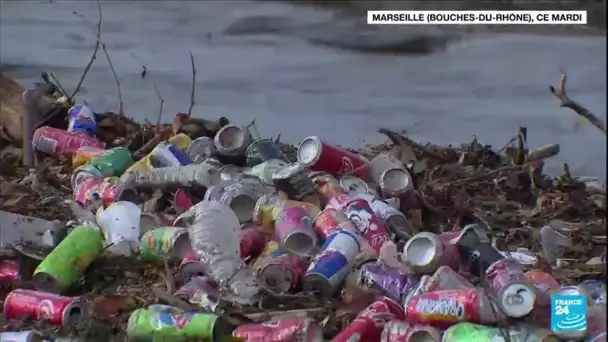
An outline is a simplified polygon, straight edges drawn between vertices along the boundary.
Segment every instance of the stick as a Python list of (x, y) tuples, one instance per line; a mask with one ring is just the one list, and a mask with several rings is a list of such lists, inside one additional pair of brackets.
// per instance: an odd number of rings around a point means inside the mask
[(192, 84), (191, 93), (190, 106), (188, 112), (188, 116), (190, 116), (191, 115), (192, 109), (195, 104), (195, 97), (196, 73), (196, 69), (193, 55), (191, 51), (189, 52), (190, 56), (192, 71)]
[(526, 160), (527, 150), (527, 128), (525, 127), (521, 127), (521, 125), (518, 129), (517, 138), (517, 151), (516, 164), (518, 165), (522, 165), (524, 164)]
[(74, 97), (79, 91), (86, 76), (93, 64), (96, 59), (97, 53), (101, 44), (102, 20), (102, 14), (100, 4), (98, 0), (97, 3), (99, 20), (98, 18), (96, 44), (92, 55), (72, 95), (68, 98), (69, 102), (72, 102)]
[(560, 100), (560, 107), (569, 108), (577, 114), (585, 119), (605, 134), (607, 134), (605, 123), (603, 122), (597, 117), (587, 109), (582, 106), (568, 97), (566, 93), (566, 84), (567, 76), (565, 72), (561, 70), (561, 76), (559, 86), (557, 90), (550, 84), (549, 89), (552, 94)]
[[(142, 68), (142, 78), (148, 76), (149, 79), (157, 95), (159, 103), (159, 113), (158, 115), (156, 129), (157, 133), (161, 132), (160, 131), (160, 127), (162, 118), (164, 102), (162, 95), (153, 79), (153, 78), (147, 67), (142, 63), (140, 61), (140, 64)], [(139, 62), (139, 60), (135, 54), (131, 53), (132, 57), (137, 61)]]
[(49, 75), (59, 90), (62, 94), (64, 96), (69, 99), (69, 95), (68, 95), (66, 90), (63, 87), (59, 81), (55, 76), (53, 73), (49, 73)]
[[(105, 43), (102, 42), (101, 46), (109, 65), (116, 85), (118, 95), (119, 105), (118, 113), (120, 116), (124, 116), (123, 107), (123, 101), (120, 82), (116, 72), (113, 64), (106, 47)], [(99, 3), (99, 0), (96, 1)]]

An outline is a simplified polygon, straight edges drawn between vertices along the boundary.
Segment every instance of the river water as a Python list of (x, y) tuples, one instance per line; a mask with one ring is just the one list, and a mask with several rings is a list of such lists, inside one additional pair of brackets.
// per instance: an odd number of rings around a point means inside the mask
[[(142, 120), (156, 121), (158, 114), (157, 96), (150, 82), (140, 78), (141, 65), (145, 64), (165, 100), (164, 119), (168, 122), (176, 111), (188, 111), (192, 78), (189, 51), (195, 56), (197, 72), (195, 116), (212, 118), (224, 116), (235, 122), (245, 124), (255, 118), (261, 135), (272, 136), (281, 133), (282, 140), (295, 143), (309, 135), (318, 135), (331, 142), (356, 147), (365, 142), (381, 142), (385, 138), (376, 132), (378, 128), (405, 129), (415, 140), (457, 144), (470, 141), (474, 135), (483, 142), (501, 148), (514, 134), (518, 126), (527, 126), (531, 148), (552, 142), (561, 144), (561, 154), (548, 162), (548, 170), (555, 173), (566, 160), (575, 174), (606, 177), (606, 136), (560, 105), (548, 91), (548, 85), (558, 83), (560, 66), (569, 73), (568, 94), (602, 118), (606, 119), (606, 37), (592, 36), (570, 37), (528, 35), (466, 34), (426, 54), (388, 53), (364, 53), (356, 50), (383, 50), (381, 45), (407, 30), (432, 37), (453, 35), (452, 29), (436, 31), (400, 27), (399, 33), (365, 32), (370, 27), (354, 26), (347, 20), (325, 10), (296, 7), (283, 2), (173, 1), (102, 1), (103, 19), (103, 37), (121, 82), (126, 115)], [(98, 6), (92, 1), (5, 1), (0, 2), (0, 54), (3, 70), (25, 85), (33, 81), (41, 71), (53, 72), (70, 92), (76, 84), (94, 48)], [(96, 111), (117, 110), (116, 86), (101, 50), (95, 65), (89, 73), (78, 98), (87, 101)]]

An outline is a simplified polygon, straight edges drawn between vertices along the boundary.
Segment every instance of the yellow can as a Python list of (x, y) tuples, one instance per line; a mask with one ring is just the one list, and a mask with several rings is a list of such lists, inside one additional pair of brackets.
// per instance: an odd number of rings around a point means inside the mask
[(107, 150), (94, 147), (90, 146), (84, 146), (78, 149), (77, 149), (73, 156), (72, 161), (73, 168), (75, 169), (83, 165), (90, 163), (94, 158), (98, 157), (107, 152)]
[[(183, 133), (180, 133), (170, 138), (167, 142), (179, 148), (185, 152), (189, 147), (193, 143), (189, 136)], [(151, 153), (150, 153), (144, 157), (127, 169), (126, 171), (146, 171), (152, 169), (152, 166), (150, 162), (150, 157)]]

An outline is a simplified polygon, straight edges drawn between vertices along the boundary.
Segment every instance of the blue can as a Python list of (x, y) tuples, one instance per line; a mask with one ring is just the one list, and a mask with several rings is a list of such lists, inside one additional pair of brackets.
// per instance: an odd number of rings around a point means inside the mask
[(580, 283), (579, 288), (582, 292), (586, 293), (592, 299), (595, 304), (604, 305), (606, 304), (606, 295), (607, 290), (606, 288), (606, 284), (598, 280), (593, 279), (589, 280), (586, 280)]
[(192, 160), (190, 158), (187, 153), (182, 150), (174, 145), (166, 142), (161, 142), (154, 148), (149, 157), (151, 166), (155, 168), (178, 166), (183, 166), (192, 164)]
[(67, 131), (72, 132), (82, 132), (92, 136), (96, 135), (97, 131), (97, 127), (94, 113), (89, 107), (83, 104), (77, 104), (69, 109), (68, 114), (68, 120), (69, 122)]
[(320, 293), (322, 297), (327, 298), (331, 297), (340, 287), (349, 271), (349, 264), (356, 258), (360, 251), (360, 245), (356, 236), (352, 232), (341, 229), (333, 232), (326, 238), (321, 252), (314, 257), (307, 271), (303, 280), (303, 291), (316, 292)]

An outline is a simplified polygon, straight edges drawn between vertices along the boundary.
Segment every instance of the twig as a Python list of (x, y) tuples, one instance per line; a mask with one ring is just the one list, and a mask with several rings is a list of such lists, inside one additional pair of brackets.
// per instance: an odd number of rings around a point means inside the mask
[(512, 137), (501, 149), (497, 151), (497, 153), (501, 153), (502, 152), (507, 148), (515, 141), (517, 140), (517, 137)]
[(97, 30), (96, 43), (95, 48), (91, 57), (74, 91), (70, 97), (69, 96), (69, 101), (72, 102), (74, 97), (79, 91), (85, 78), (93, 64), (96, 59), (97, 53), (101, 44), (102, 21), (102, 17), (101, 6), (98, 0), (97, 3), (99, 20), (98, 18)]
[(49, 75), (53, 81), (54, 83), (62, 94), (64, 96), (67, 98), (69, 97), (66, 90), (63, 87), (59, 81), (55, 76), (53, 73), (49, 73)]
[(119, 105), (118, 113), (120, 116), (124, 116), (123, 107), (123, 101), (121, 89), (121, 85), (113, 64), (106, 47), (105, 43), (102, 42), (101, 47), (102, 45), (102, 49), (110, 67), (116, 86), (118, 95)]
[(170, 267), (169, 266), (167, 258), (165, 256), (164, 260), (165, 272), (165, 280), (167, 287), (167, 291), (170, 295), (176, 291), (176, 282)]
[(527, 152), (527, 128), (525, 127), (521, 127), (521, 125), (518, 129), (517, 138), (517, 149), (516, 164), (518, 165), (522, 165), (526, 162)]
[(572, 110), (577, 114), (585, 119), (598, 129), (607, 134), (606, 125), (600, 119), (590, 112), (590, 111), (568, 97), (566, 93), (566, 84), (567, 76), (565, 72), (561, 70), (561, 76), (559, 86), (556, 90), (551, 84), (549, 87), (550, 92), (560, 100), (560, 107), (568, 108)]
[[(159, 103), (159, 113), (158, 115), (156, 129), (158, 134), (160, 132), (160, 128), (162, 117), (164, 104), (164, 100), (161, 93), (153, 79), (152, 75), (151, 74), (146, 66), (140, 62), (140, 64), (142, 68), (142, 73), (141, 71), (142, 78), (148, 77), (157, 95)], [(134, 53), (131, 53), (132, 57), (137, 61), (140, 61)]]
[(189, 52), (190, 56), (192, 71), (192, 82), (191, 93), (190, 106), (188, 112), (188, 116), (190, 116), (192, 111), (192, 109), (195, 104), (195, 99), (196, 91), (195, 93), (196, 77), (196, 69), (193, 55), (191, 51)]

